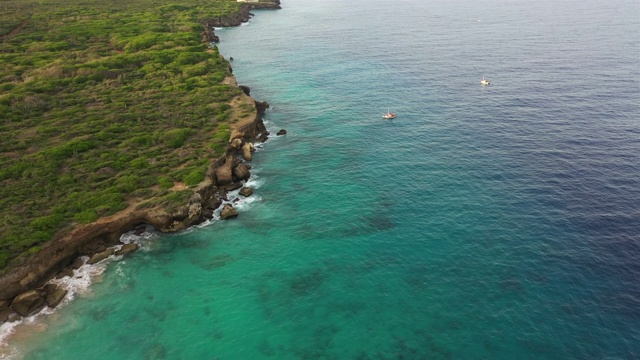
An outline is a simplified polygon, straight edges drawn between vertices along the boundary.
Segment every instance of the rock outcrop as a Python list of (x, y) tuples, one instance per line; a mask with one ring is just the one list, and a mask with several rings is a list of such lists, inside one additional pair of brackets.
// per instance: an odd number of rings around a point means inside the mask
[(107, 258), (112, 255), (113, 255), (114, 251), (114, 249), (113, 248), (109, 248), (105, 250), (95, 254), (92, 256), (90, 258), (87, 262), (89, 265), (97, 263)]
[(45, 306), (45, 300), (40, 292), (36, 290), (29, 290), (15, 297), (11, 305), (12, 309), (19, 314), (23, 316), (28, 316), (33, 313), (39, 310)]
[(287, 131), (284, 129), (282, 129), (278, 131), (276, 135), (279, 136), (286, 135)]
[(227, 204), (223, 206), (223, 207), (220, 214), (221, 219), (226, 219), (239, 216), (238, 215), (238, 214), (234, 207), (230, 204)]
[(9, 320), (10, 315), (14, 314), (14, 313), (10, 308), (6, 307), (4, 308), (0, 308), (0, 324), (1, 324)]
[(229, 155), (223, 166), (218, 167), (215, 172), (215, 179), (217, 185), (225, 185), (233, 182), (233, 161)]
[(235, 179), (238, 181), (245, 180), (249, 179), (250, 175), (250, 172), (247, 166), (248, 165), (241, 164), (237, 166), (236, 166), (233, 171)]
[(137, 251), (139, 247), (140, 246), (134, 243), (127, 243), (129, 244), (124, 244), (120, 249), (115, 252), (115, 255), (126, 255), (133, 252)]
[(253, 193), (253, 189), (250, 187), (244, 187), (240, 190), (239, 194), (245, 197), (248, 197), (252, 195)]
[(52, 308), (57, 307), (64, 298), (68, 291), (54, 284), (46, 284), (43, 289), (45, 293), (45, 301), (48, 306)]
[(255, 150), (255, 148), (253, 144), (249, 143), (245, 143), (242, 147), (242, 157), (247, 161), (252, 161), (252, 154)]
[(247, 86), (243, 85), (239, 85), (239, 87), (248, 97), (250, 94), (250, 88)]

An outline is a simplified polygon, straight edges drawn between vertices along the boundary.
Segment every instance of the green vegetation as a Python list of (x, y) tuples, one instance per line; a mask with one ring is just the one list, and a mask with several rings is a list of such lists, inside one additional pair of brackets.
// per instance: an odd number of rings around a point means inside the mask
[(1, 0), (0, 5), (0, 223), (0, 270), (13, 258), (38, 252), (42, 244), (75, 225), (88, 223), (146, 200), (155, 204), (172, 204), (189, 198), (190, 191), (171, 191), (177, 182), (192, 186), (201, 182), (212, 159), (222, 154), (229, 132), (232, 111), (228, 103), (242, 91), (222, 83), (230, 74), (228, 64), (214, 47), (202, 43), (203, 20), (223, 16), (239, 10), (237, 0), (183, 0), (178, 4), (157, 0), (122, 1), (72, 0), (53, 0), (37, 2), (22, 0)]

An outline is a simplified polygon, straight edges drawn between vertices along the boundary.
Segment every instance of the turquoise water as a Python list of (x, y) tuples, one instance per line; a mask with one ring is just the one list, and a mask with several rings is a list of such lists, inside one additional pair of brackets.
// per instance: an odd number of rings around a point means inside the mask
[[(264, 117), (272, 132), (285, 127), (287, 136), (270, 138), (253, 157), (255, 197), (240, 206), (240, 218), (212, 223), (177, 235), (155, 235), (143, 241), (143, 250), (124, 260), (111, 263), (87, 293), (49, 316), (38, 319), (39, 329), (11, 341), (14, 357), (30, 359), (542, 359), (640, 359), (640, 137), (640, 7), (636, 1), (446, 1), (337, 1), (285, 0), (280, 11), (258, 11), (249, 25), (219, 31), (221, 53), (234, 57), (233, 68), (239, 82), (252, 87), (252, 96), (273, 105)], [(393, 121), (380, 119), (388, 108), (400, 115)], [(493, 82), (486, 88), (478, 82), (483, 75)]]

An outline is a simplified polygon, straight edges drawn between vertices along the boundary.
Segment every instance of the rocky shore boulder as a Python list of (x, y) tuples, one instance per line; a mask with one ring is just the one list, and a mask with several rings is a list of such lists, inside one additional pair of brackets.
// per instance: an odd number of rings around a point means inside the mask
[(220, 215), (221, 219), (225, 219), (238, 216), (238, 214), (234, 207), (230, 204), (225, 204), (221, 211)]
[(239, 88), (248, 96), (250, 96), (250, 87), (243, 85), (238, 85)]
[(245, 197), (248, 197), (252, 195), (253, 193), (253, 189), (250, 187), (244, 187), (240, 190), (239, 194)]
[(214, 28), (205, 26), (206, 31), (204, 31), (200, 34), (203, 42), (208, 43), (216, 43), (220, 42), (220, 38), (215, 34), (213, 29)]
[(85, 262), (81, 259), (83, 258), (77, 258), (71, 263), (70, 267), (73, 269), (79, 269), (84, 263)]
[(245, 143), (242, 147), (242, 157), (247, 161), (252, 161), (252, 154), (255, 150), (255, 148), (253, 144), (249, 143)]
[(103, 260), (110, 256), (114, 253), (114, 249), (113, 248), (109, 248), (101, 252), (94, 254), (87, 262), (88, 265), (94, 264)]
[(276, 135), (279, 136), (286, 135), (287, 131), (284, 129), (282, 129), (278, 131)]
[(198, 202), (199, 203), (193, 203), (189, 206), (188, 215), (188, 219), (190, 223), (192, 223), (200, 218), (202, 211), (202, 204)]
[(215, 170), (215, 176), (217, 185), (225, 185), (233, 182), (233, 160), (228, 157), (223, 165), (219, 167)]
[(249, 179), (250, 175), (251, 175), (247, 165), (241, 164), (235, 167), (233, 172), (234, 176), (237, 180), (245, 180)]
[(140, 246), (134, 243), (127, 243), (129, 244), (124, 244), (120, 249), (115, 252), (115, 255), (126, 255), (130, 253), (135, 252), (139, 247)]
[(206, 209), (214, 210), (218, 208), (222, 204), (222, 200), (218, 197), (219, 195), (217, 196), (216, 197), (212, 197), (206, 201), (205, 206)]
[(234, 138), (231, 142), (229, 146), (230, 149), (238, 151), (239, 150), (243, 147), (243, 143), (242, 139), (238, 138)]
[(68, 291), (54, 284), (48, 284), (44, 286), (44, 290), (46, 294), (45, 299), (46, 304), (50, 307), (54, 308), (59, 305), (66, 295)]
[[(259, 116), (263, 115), (266, 110), (266, 109), (270, 108), (270, 104), (268, 102), (264, 101), (255, 101), (255, 104), (257, 112)], [(260, 124), (261, 129), (259, 130), (267, 130), (265, 129), (264, 128), (264, 124)]]
[[(234, 182), (229, 184), (222, 186), (221, 189), (222, 190), (229, 192), (227, 191), (232, 191), (238, 189), (242, 187), (242, 183), (238, 182)], [(226, 199), (226, 194), (225, 197)]]
[(1, 324), (8, 321), (9, 317), (13, 312), (10, 308), (0, 308), (0, 324)]
[(33, 313), (39, 310), (45, 306), (45, 300), (39, 292), (35, 290), (30, 290), (15, 297), (11, 305), (12, 309), (19, 314), (23, 316), (28, 316)]

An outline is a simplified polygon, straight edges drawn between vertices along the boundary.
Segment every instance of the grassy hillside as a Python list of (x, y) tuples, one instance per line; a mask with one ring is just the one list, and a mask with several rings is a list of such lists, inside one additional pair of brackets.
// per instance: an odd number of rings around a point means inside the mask
[(182, 0), (176, 3), (162, 0), (47, 0), (36, 2), (24, 0), (0, 0), (0, 212), (0, 270), (17, 256), (38, 252), (42, 244), (76, 224), (87, 223), (125, 208), (130, 204), (147, 199), (175, 201), (185, 197), (171, 189), (177, 184), (195, 185), (203, 180), (209, 161), (223, 152), (234, 112), (228, 104), (240, 91), (222, 82), (229, 74), (227, 63), (214, 48), (202, 43), (200, 20), (226, 15), (239, 9), (236, 0)]

